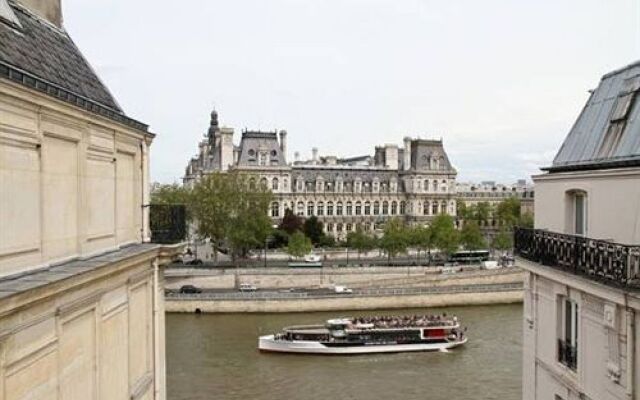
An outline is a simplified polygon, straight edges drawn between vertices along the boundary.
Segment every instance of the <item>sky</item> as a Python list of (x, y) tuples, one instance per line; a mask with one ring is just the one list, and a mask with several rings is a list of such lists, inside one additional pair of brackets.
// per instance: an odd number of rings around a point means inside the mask
[(588, 90), (596, 87), (602, 74), (640, 59), (640, 2), (633, 0), (449, 0), (134, 0), (62, 0), (65, 27), (129, 116), (149, 124), (156, 137), (151, 150), (151, 180), (167, 183), (180, 181), (189, 158), (197, 154), (197, 144), (208, 129), (211, 109), (217, 109), (221, 124), (235, 129), (235, 143), (239, 142), (241, 129), (288, 130), (288, 160), (297, 152), (309, 159), (312, 147), (318, 147), (320, 155), (347, 156), (373, 154), (374, 146), (392, 142), (401, 145), (405, 136), (441, 139), (461, 181), (492, 180), (509, 184), (540, 172), (539, 168), (549, 165), (588, 97)]

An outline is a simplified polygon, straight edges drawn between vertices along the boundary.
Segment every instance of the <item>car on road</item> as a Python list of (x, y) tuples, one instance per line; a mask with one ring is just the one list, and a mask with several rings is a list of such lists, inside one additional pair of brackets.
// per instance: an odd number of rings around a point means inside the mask
[(334, 292), (334, 293), (343, 294), (352, 294), (353, 292), (353, 290), (352, 289), (345, 286), (336, 285), (332, 288)]
[(254, 285), (247, 283), (243, 283), (239, 285), (239, 291), (242, 292), (254, 292), (258, 290), (258, 288)]
[(197, 294), (202, 292), (203, 291), (199, 288), (193, 285), (184, 285), (180, 287), (179, 292), (183, 294)]
[(317, 263), (321, 261), (321, 257), (318, 255), (312, 253), (305, 256), (304, 257), (304, 261), (308, 263)]

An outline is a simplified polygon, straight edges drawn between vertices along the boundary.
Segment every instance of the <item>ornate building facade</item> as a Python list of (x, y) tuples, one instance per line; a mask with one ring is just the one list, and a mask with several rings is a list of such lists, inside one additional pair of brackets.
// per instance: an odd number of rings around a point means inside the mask
[(286, 208), (303, 217), (316, 216), (323, 222), (325, 231), (338, 239), (344, 239), (348, 233), (359, 227), (365, 231), (375, 231), (389, 218), (400, 217), (412, 224), (425, 224), (436, 215), (443, 213), (455, 215), (456, 172), (446, 153), (441, 140), (428, 140), (405, 137), (403, 147), (391, 144), (376, 147), (374, 155), (346, 158), (331, 156), (318, 157), (317, 149), (313, 149), (312, 159), (287, 163), (287, 132), (242, 131), (239, 145), (234, 145), (232, 129), (219, 126), (217, 113), (213, 111), (211, 115), (211, 123), (205, 139), (199, 143), (199, 155), (190, 160), (185, 172), (184, 183), (189, 185), (207, 173), (233, 170), (251, 174), (255, 184), (267, 185), (275, 196), (269, 211), (275, 222), (283, 218)]

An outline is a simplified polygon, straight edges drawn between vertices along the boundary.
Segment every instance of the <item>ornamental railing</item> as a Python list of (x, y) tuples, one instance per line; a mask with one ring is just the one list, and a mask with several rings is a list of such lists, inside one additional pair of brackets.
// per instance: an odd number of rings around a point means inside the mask
[(514, 232), (514, 248), (516, 255), (531, 261), (603, 282), (609, 285), (633, 288), (640, 288), (640, 246), (625, 245), (607, 241), (588, 238), (580, 236), (563, 234), (538, 229), (516, 228)]
[(572, 369), (575, 370), (577, 369), (577, 350), (576, 346), (573, 346), (565, 341), (558, 339), (558, 361), (563, 364)]
[(151, 204), (149, 207), (149, 216), (151, 236), (151, 242), (155, 243), (168, 244), (178, 243), (184, 241), (186, 237), (186, 207), (182, 205)]

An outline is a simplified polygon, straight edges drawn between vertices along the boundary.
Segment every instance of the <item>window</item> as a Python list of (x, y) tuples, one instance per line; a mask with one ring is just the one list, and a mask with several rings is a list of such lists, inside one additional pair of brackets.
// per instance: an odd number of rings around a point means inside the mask
[(341, 216), (343, 213), (343, 203), (341, 202), (337, 202), (336, 207), (336, 215)]
[(424, 183), (424, 189), (427, 193), (429, 191), (430, 187), (429, 180), (425, 180)]
[(323, 216), (324, 214), (324, 203), (322, 202), (318, 202), (317, 207), (317, 215), (319, 216)]
[(327, 216), (333, 216), (334, 206), (333, 202), (329, 201), (327, 204)]
[(567, 233), (583, 236), (587, 236), (588, 226), (588, 208), (587, 193), (581, 190), (573, 190), (567, 192), (567, 197), (566, 222), (565, 229)]
[(277, 191), (279, 188), (279, 182), (278, 178), (273, 178), (272, 181), (272, 189), (273, 191)]
[(350, 216), (351, 214), (352, 216), (352, 202), (348, 201), (346, 204), (346, 215)]
[(332, 232), (334, 228), (334, 227), (333, 223), (330, 223), (326, 224), (326, 231), (328, 232)]
[(433, 191), (436, 192), (438, 191), (438, 182), (439, 181), (435, 180), (433, 182)]
[(268, 182), (267, 178), (263, 178), (265, 177), (261, 178), (260, 183), (261, 188), (265, 189), (265, 191), (268, 187)]
[(395, 201), (394, 200), (391, 204), (391, 215), (396, 215), (397, 213), (397, 202)]
[(279, 203), (275, 202), (273, 202), (271, 206), (271, 216), (274, 217), (279, 217)]
[(373, 204), (373, 215), (379, 215), (380, 213), (380, 205), (379, 201), (375, 201)]
[(617, 149), (625, 130), (630, 111), (634, 106), (640, 85), (640, 77), (636, 76), (625, 80), (624, 87), (617, 97), (612, 109), (606, 134), (599, 149), (598, 157), (603, 158), (611, 157)]
[(400, 209), (399, 214), (402, 215), (406, 214), (406, 203), (405, 201), (401, 201), (400, 204)]
[(264, 166), (268, 165), (267, 164), (267, 156), (268, 156), (266, 152), (260, 152), (259, 155), (259, 165)]
[(445, 201), (442, 201), (440, 204), (440, 212), (443, 214), (447, 214), (447, 206)]
[(447, 184), (446, 180), (442, 180), (442, 184), (441, 188), (442, 192), (446, 192), (447, 190)]
[(255, 178), (251, 178), (249, 181), (249, 189), (253, 191), (254, 190), (256, 190), (256, 182)]
[(371, 205), (369, 201), (366, 201), (364, 205), (364, 215), (370, 215), (371, 211)]
[(436, 201), (435, 200), (432, 204), (432, 215), (438, 215), (438, 202)]
[(361, 213), (362, 209), (361, 202), (357, 201), (355, 207), (355, 215), (361, 215), (362, 211)]
[(338, 223), (336, 226), (337, 233), (338, 232), (342, 232), (343, 230), (343, 225), (342, 223)]
[(288, 179), (286, 178), (284, 178), (283, 183), (283, 190), (286, 191), (288, 190)]
[(388, 215), (389, 213), (389, 205), (388, 201), (384, 201), (382, 205), (382, 214), (384, 215)]
[(423, 214), (425, 215), (429, 215), (429, 211), (430, 203), (427, 201), (425, 201), (423, 205)]
[(564, 296), (559, 296), (558, 302), (559, 318), (558, 361), (573, 370), (577, 370), (577, 364), (578, 356), (577, 352), (578, 346), (578, 334), (579, 324), (578, 305), (576, 301)]
[(304, 214), (304, 203), (302, 202), (298, 202), (296, 211), (298, 216), (303, 216)]
[(347, 223), (346, 226), (346, 231), (348, 232), (352, 231), (352, 225), (351, 223)]
[(314, 215), (314, 204), (313, 202), (309, 202), (307, 205), (307, 215), (310, 216)]

